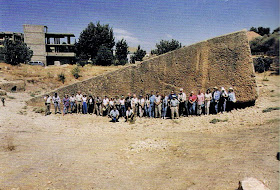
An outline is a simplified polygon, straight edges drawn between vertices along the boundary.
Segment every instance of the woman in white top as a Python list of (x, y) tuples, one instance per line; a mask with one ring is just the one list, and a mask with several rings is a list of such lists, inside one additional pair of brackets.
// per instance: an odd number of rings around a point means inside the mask
[(212, 94), (210, 90), (211, 89), (207, 89), (206, 93), (205, 94), (205, 114), (208, 115), (209, 115), (210, 101), (211, 103), (212, 98)]
[(138, 101), (138, 97), (137, 99), (136, 94), (133, 94), (133, 98), (131, 100), (131, 106), (132, 110), (135, 115), (136, 117), (137, 115), (137, 111)]
[(82, 106), (82, 110), (83, 114), (87, 114), (87, 96), (85, 93), (82, 98), (82, 102), (83, 102)]

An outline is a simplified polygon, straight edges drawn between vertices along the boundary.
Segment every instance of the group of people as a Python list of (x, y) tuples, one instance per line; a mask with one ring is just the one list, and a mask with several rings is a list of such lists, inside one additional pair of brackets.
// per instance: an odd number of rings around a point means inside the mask
[(118, 122), (119, 117), (124, 117), (125, 121), (132, 120), (136, 117), (140, 117), (161, 118), (166, 119), (168, 115), (172, 119), (177, 118), (180, 116), (199, 115), (204, 114), (216, 114), (220, 112), (231, 111), (234, 107), (236, 100), (235, 94), (233, 88), (229, 88), (227, 92), (223, 86), (220, 90), (216, 87), (214, 87), (212, 92), (210, 88), (206, 90), (205, 95), (200, 89), (196, 95), (192, 90), (188, 97), (181, 87), (180, 91), (177, 94), (173, 91), (169, 94), (160, 95), (157, 91), (154, 95), (153, 91), (145, 96), (133, 94), (128, 93), (126, 97), (122, 96), (109, 97), (105, 95), (103, 98), (96, 96), (82, 94), (80, 90), (77, 93), (70, 96), (66, 94), (61, 101), (61, 99), (56, 92), (53, 97), (48, 95), (44, 96), (46, 108), (45, 115), (50, 115), (50, 107), (52, 103), (54, 106), (55, 114), (61, 113), (60, 103), (63, 103), (63, 115), (70, 113), (87, 114), (95, 114), (99, 116), (110, 116), (112, 122)]

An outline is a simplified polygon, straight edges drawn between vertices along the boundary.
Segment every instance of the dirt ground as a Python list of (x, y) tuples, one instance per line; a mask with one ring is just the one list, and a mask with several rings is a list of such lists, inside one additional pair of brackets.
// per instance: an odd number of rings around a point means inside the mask
[[(240, 110), (236, 110), (231, 113), (197, 117), (187, 117), (176, 120), (170, 120), (138, 118), (134, 124), (125, 123), (123, 119), (117, 124), (109, 123), (109, 118), (90, 115), (54, 115), (46, 116), (33, 112), (33, 107), (25, 107), (25, 101), (31, 98), (29, 92), (19, 93), (9, 93), (7, 99), (5, 108), (0, 104), (0, 189), (104, 189), (108, 190), (115, 189), (146, 189), (231, 190), (237, 189), (239, 181), (246, 177), (253, 177), (261, 181), (272, 190), (279, 190), (279, 162), (275, 157), (279, 149), (279, 136), (280, 110), (275, 110), (263, 113), (264, 109), (279, 107), (280, 94), (279, 87), (279, 76), (271, 76), (267, 74), (257, 74), (259, 97), (255, 106)], [(215, 118), (225, 121), (214, 124), (209, 122)]]

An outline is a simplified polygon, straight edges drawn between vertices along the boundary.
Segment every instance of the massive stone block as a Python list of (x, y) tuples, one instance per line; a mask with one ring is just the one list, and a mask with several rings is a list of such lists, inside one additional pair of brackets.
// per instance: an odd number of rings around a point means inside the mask
[[(228, 88), (233, 86), (239, 103), (254, 102), (257, 97), (256, 83), (254, 71), (248, 39), (245, 31), (240, 31), (204, 41), (155, 57), (138, 64), (128, 66), (112, 72), (102, 75), (58, 89), (52, 92), (58, 92), (60, 96), (66, 94), (76, 93), (77, 90), (81, 90), (83, 93), (101, 96), (106, 95), (110, 96), (123, 94), (125, 95), (129, 92), (140, 94), (150, 93), (151, 90), (158, 91), (163, 94), (169, 94), (171, 90), (178, 91), (182, 87), (188, 95), (192, 90), (196, 92), (200, 89), (205, 92), (207, 88), (212, 88), (215, 86)], [(42, 97), (35, 97), (29, 101), (29, 103), (43, 102)]]

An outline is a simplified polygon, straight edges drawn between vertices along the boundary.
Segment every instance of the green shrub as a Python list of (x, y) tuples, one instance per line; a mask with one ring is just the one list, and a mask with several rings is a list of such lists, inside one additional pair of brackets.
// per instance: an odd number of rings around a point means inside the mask
[(78, 73), (80, 73), (80, 69), (78, 65), (76, 65), (72, 70), (71, 72), (75, 79), (79, 79), (78, 78), (82, 76)]
[(229, 119), (222, 120), (215, 118), (211, 120), (210, 123), (215, 124), (219, 122), (227, 122), (228, 120)]
[(58, 74), (58, 80), (62, 82), (64, 84), (66, 78), (64, 74), (65, 73), (62, 73)]

